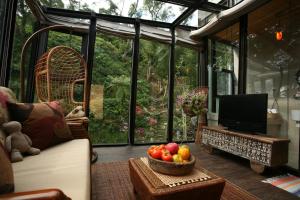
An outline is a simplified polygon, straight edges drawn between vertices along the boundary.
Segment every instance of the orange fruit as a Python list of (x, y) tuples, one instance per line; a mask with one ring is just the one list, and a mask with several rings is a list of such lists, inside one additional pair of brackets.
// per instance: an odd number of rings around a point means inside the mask
[(190, 152), (189, 148), (184, 147), (180, 147), (178, 151), (178, 153), (182, 158), (184, 160), (188, 160), (190, 156)]

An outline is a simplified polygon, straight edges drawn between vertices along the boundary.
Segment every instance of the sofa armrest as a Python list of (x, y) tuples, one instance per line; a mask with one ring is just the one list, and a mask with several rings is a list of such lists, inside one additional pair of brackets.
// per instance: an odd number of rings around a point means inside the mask
[(1, 195), (0, 196), (0, 200), (71, 200), (71, 198), (67, 197), (61, 190), (57, 189), (43, 189), (45, 190), (40, 190), (30, 191), (24, 192), (12, 193)]
[(78, 118), (66, 118), (66, 122), (69, 127), (71, 132), (74, 139), (88, 139), (90, 142), (90, 151), (91, 159), (92, 163), (96, 162), (98, 158), (98, 154), (94, 151), (92, 145), (91, 140), (88, 133), (88, 118), (86, 117), (82, 117)]

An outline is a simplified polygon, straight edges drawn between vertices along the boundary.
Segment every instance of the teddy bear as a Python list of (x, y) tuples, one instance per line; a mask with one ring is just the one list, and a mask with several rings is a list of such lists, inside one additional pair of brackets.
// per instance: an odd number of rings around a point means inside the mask
[(27, 153), (31, 155), (36, 155), (40, 153), (40, 150), (36, 148), (31, 147), (32, 143), (31, 139), (25, 134), (24, 135), (21, 131), (22, 127), (21, 123), (20, 123), (16, 121), (9, 121), (11, 122), (4, 123), (2, 126), (4, 130), (8, 135), (6, 138), (5, 142), (5, 146), (7, 150), (7, 151), (11, 153), (11, 161), (14, 162), (22, 161), (23, 159), (22, 153)]

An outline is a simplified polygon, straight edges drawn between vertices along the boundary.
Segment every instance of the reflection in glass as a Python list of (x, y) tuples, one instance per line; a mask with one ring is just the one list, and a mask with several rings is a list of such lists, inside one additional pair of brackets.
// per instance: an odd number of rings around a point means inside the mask
[(233, 78), (232, 73), (227, 72), (217, 71), (217, 94), (220, 95), (226, 95), (233, 94), (232, 89), (233, 91), (233, 86), (232, 81), (233, 83)]
[[(300, 109), (300, 102), (293, 97), (296, 92), (295, 83), (295, 75), (300, 66), (299, 53), (300, 25), (299, 10), (300, 2), (291, 0), (286, 1), (280, 0), (274, 0), (252, 12), (248, 16), (248, 36), (247, 69), (247, 93), (253, 93), (257, 92), (264, 93), (268, 93), (268, 108), (274, 113), (269, 113), (267, 133), (275, 136), (288, 137), (292, 140), (298, 140), (298, 137), (294, 139), (294, 133), (298, 130), (295, 130), (289, 117), (290, 110), (295, 109)], [(279, 123), (271, 119), (275, 112), (282, 119)], [(289, 164), (296, 166), (296, 160), (289, 157)], [(276, 36), (276, 32), (282, 32), (282, 40), (278, 40)], [(257, 90), (256, 82), (261, 82), (261, 91)]]

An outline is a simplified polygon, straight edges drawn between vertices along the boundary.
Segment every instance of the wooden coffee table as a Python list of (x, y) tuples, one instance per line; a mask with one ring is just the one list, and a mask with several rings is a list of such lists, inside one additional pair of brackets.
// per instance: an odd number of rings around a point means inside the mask
[[(135, 159), (129, 159), (129, 165), (130, 175), (131, 181), (134, 187), (134, 191), (138, 198), (145, 200), (184, 200), (182, 199), (197, 200), (201, 199), (208, 200), (213, 200), (220, 199), (225, 183), (224, 179), (219, 177), (204, 169), (199, 166), (199, 161), (196, 159), (195, 170), (204, 174), (210, 178), (205, 178), (197, 180), (187, 181), (184, 183), (178, 184), (175, 186), (166, 185), (161, 179), (161, 176), (158, 177), (149, 167), (145, 162), (144, 158), (137, 158)], [(183, 180), (187, 178), (184, 176), (178, 177)], [(176, 177), (173, 178), (176, 179)]]

